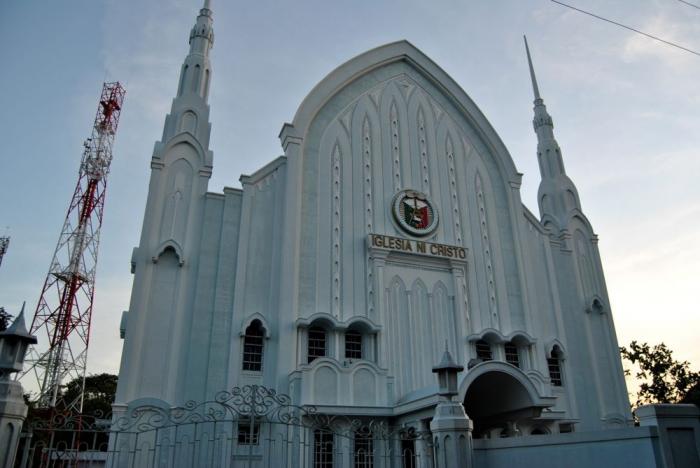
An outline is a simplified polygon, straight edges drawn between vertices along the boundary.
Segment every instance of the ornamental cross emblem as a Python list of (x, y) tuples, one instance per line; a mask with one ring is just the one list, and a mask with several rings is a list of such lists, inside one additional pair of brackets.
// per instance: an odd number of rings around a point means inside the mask
[(405, 222), (410, 226), (416, 229), (426, 229), (430, 223), (430, 212), (428, 204), (425, 201), (425, 199), (421, 200), (417, 194), (413, 196), (408, 196), (403, 199), (404, 217)]
[(407, 233), (414, 236), (421, 237), (429, 235), (435, 231), (438, 223), (438, 214), (434, 206), (425, 194), (414, 190), (401, 190), (395, 197), (393, 203), (393, 210), (394, 219), (400, 228)]

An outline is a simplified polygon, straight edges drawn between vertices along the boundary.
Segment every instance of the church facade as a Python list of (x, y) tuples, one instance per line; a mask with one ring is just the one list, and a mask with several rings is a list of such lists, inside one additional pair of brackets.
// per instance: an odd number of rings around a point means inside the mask
[(528, 52), (534, 95), (534, 126), (541, 179), (538, 195), (539, 217), (525, 207), (520, 197), (521, 176), (501, 139), (475, 104), (453, 79), (408, 41), (395, 42), (363, 53), (336, 68), (311, 91), (279, 136), (284, 154), (240, 181), (242, 188), (225, 188), (222, 194), (207, 191), (214, 160), (211, 149), (208, 96), (212, 72), (209, 54), (213, 44), (212, 13), (207, 1), (190, 33), (190, 51), (182, 66), (177, 93), (151, 160), (151, 176), (140, 242), (131, 259), (134, 282), (130, 305), (122, 320), (123, 349), (115, 412), (150, 398), (168, 406), (211, 399), (221, 390), (246, 385), (261, 385), (288, 394), (296, 405), (312, 405), (321, 412), (391, 420), (392, 424), (427, 432), (438, 395), (433, 369), (447, 348), (464, 370), (458, 376), (458, 396), (473, 424), (473, 439), (600, 431), (631, 426), (632, 420), (596, 236), (584, 212), (574, 183), (565, 173), (563, 155), (554, 137), (553, 122), (541, 98)]

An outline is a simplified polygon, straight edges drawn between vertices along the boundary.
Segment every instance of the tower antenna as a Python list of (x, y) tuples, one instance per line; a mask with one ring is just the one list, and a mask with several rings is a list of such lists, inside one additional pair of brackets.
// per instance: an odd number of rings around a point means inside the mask
[(0, 236), (0, 265), (2, 264), (2, 260), (8, 249), (10, 241), (10, 237), (8, 236)]
[[(29, 365), (21, 377), (33, 374), (40, 392), (36, 403), (42, 408), (55, 408), (60, 401), (62, 409), (82, 411), (85, 375), (89, 344), (100, 230), (102, 223), (107, 179), (112, 159), (112, 148), (126, 90), (118, 82), (104, 83), (91, 135), (85, 143), (77, 182), (31, 325), (30, 333), (40, 339), (39, 343), (31, 352), (27, 361)], [(79, 395), (71, 401), (61, 401), (61, 385), (76, 379), (81, 382)], [(39, 346), (47, 348), (39, 352)]]

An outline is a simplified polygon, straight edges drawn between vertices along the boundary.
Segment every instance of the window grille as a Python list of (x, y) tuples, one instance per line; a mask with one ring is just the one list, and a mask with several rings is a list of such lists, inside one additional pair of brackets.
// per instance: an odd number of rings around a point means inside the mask
[(345, 359), (362, 359), (362, 336), (359, 332), (355, 331), (348, 331), (345, 335)]
[(416, 462), (415, 439), (402, 439), (401, 442), (402, 460), (403, 468), (416, 468), (417, 464)]
[(493, 359), (492, 354), (491, 347), (489, 343), (483, 340), (476, 341), (476, 353), (478, 358), (484, 361), (489, 361)]
[(261, 323), (259, 320), (255, 320), (246, 328), (244, 339), (244, 346), (242, 367), (244, 371), (261, 371), (262, 365), (264, 342), (264, 331)]
[(555, 356), (547, 359), (549, 374), (552, 385), (557, 386), (563, 386), (560, 362), (559, 358)]
[(511, 342), (509, 342), (504, 345), (505, 351), (506, 362), (507, 362), (517, 367), (520, 367), (518, 349), (516, 345)]
[(242, 418), (238, 423), (238, 430), (237, 439), (239, 445), (258, 445), (259, 443), (260, 422), (246, 418)]
[(326, 356), (326, 331), (320, 328), (310, 328), (308, 332), (308, 363), (310, 363), (317, 358)]
[(333, 433), (324, 430), (316, 429), (314, 432), (314, 457), (313, 468), (333, 468), (333, 451), (334, 447), (333, 438)]
[(360, 430), (355, 432), (354, 447), (354, 468), (373, 468), (373, 444), (372, 435), (366, 427)]

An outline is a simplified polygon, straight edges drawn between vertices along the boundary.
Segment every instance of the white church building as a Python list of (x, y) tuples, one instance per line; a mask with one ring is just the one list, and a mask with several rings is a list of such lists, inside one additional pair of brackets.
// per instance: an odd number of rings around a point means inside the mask
[[(658, 427), (634, 427), (595, 231), (585, 214), (574, 182), (566, 174), (563, 154), (555, 138), (552, 119), (542, 99), (528, 51), (534, 95), (534, 127), (541, 180), (538, 193), (538, 216), (521, 203), (521, 175), (495, 129), (459, 84), (412, 44), (403, 40), (372, 49), (340, 65), (314, 87), (279, 133), (283, 154), (252, 174), (239, 177), (242, 188), (225, 188), (221, 194), (207, 190), (215, 159), (210, 147), (209, 89), (212, 76), (213, 14), (207, 0), (189, 36), (190, 50), (182, 65), (176, 94), (151, 160), (151, 175), (140, 242), (130, 259), (134, 282), (130, 305), (122, 320), (123, 351), (114, 410), (119, 415), (146, 403), (164, 408), (215, 400), (221, 391), (258, 385), (288, 395), (290, 403), (323, 414), (383, 422), (408, 434), (429, 434), (400, 445), (403, 455), (439, 450), (439, 444), (429, 447), (431, 422), (441, 398), (433, 371), (447, 349), (458, 366), (455, 401), (462, 403), (471, 424), (470, 464), (485, 466), (664, 466)], [(392, 463), (373, 453), (380, 447), (371, 435), (345, 443), (348, 456), (340, 455), (338, 436), (314, 433), (304, 466), (431, 466), (435, 455)], [(246, 445), (248, 464), (262, 448), (262, 429), (247, 423), (248, 438), (234, 435), (233, 444)], [(357, 446), (369, 452), (358, 465)], [(600, 464), (599, 458), (625, 463)]]

